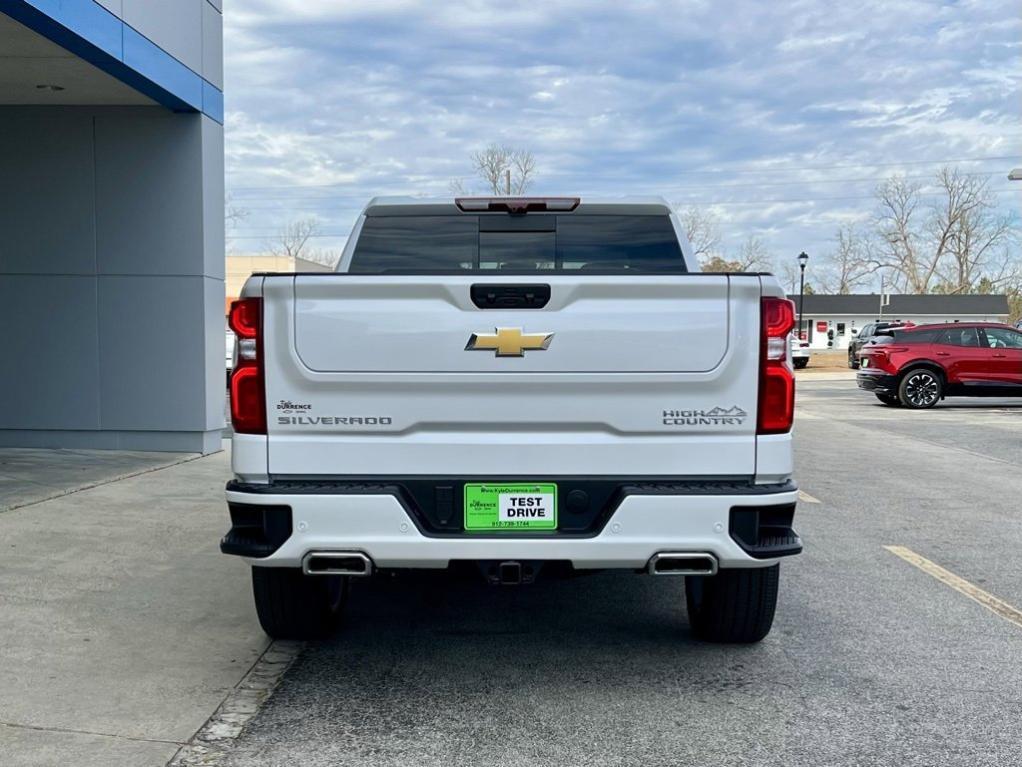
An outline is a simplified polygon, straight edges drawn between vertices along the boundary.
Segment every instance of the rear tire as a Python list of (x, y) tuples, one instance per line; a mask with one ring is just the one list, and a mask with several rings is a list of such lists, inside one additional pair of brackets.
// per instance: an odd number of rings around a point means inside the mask
[(898, 397), (901, 404), (908, 408), (915, 409), (924, 409), (933, 407), (941, 398), (943, 391), (943, 382), (939, 373), (927, 368), (920, 368), (910, 371), (903, 376), (898, 389)]
[(347, 601), (348, 579), (343, 576), (306, 576), (297, 568), (252, 567), (253, 592), (257, 614), (264, 632), (273, 639), (292, 640), (310, 640), (327, 638), (335, 631)]
[(779, 564), (768, 567), (748, 569), (722, 569), (714, 576), (686, 576), (686, 598), (689, 620), (694, 635), (701, 640), (718, 643), (755, 643), (763, 639), (771, 629), (777, 602), (779, 578)]
[(807, 367), (809, 360), (808, 358), (797, 358), (793, 360), (793, 364), (795, 369), (803, 369)]
[(875, 396), (884, 404), (893, 407), (901, 407), (901, 402), (896, 395), (886, 394), (878, 394)]
[(858, 370), (860, 366), (857, 358), (853, 355), (849, 353), (848, 360), (848, 367), (854, 370)]

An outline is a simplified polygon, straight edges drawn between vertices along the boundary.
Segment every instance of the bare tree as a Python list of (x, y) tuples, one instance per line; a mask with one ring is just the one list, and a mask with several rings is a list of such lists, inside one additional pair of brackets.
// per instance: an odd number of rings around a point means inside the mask
[(762, 240), (751, 234), (741, 245), (735, 257), (736, 262), (740, 265), (739, 271), (768, 271), (771, 267), (771, 259), (768, 251)]
[(309, 261), (329, 267), (333, 269), (337, 264), (340, 259), (341, 251), (339, 250), (327, 248), (306, 248), (302, 253), (300, 258), (305, 261)]
[(224, 209), (225, 221), (225, 243), (229, 250), (231, 243), (231, 235), (236, 228), (248, 215), (248, 211), (238, 206), (234, 203), (231, 194), (225, 195), (225, 205)]
[(235, 204), (232, 196), (229, 192), (225, 197), (225, 223), (228, 229), (230, 229), (237, 225), (248, 216), (248, 210), (240, 207)]
[[(536, 166), (536, 162), (532, 153), (525, 149), (507, 147), (503, 145), (491, 144), (486, 149), (472, 154), (472, 160), (475, 171), (486, 186), (487, 192), (497, 195), (520, 195), (525, 193), (532, 182)], [(452, 182), (452, 188), (458, 193), (464, 193), (464, 187), (460, 179)]]
[(984, 278), (1000, 283), (1010, 281), (1018, 270), (1018, 265), (1010, 257), (1009, 246), (1017, 244), (1016, 220), (1013, 215), (997, 213), (996, 199), (990, 190), (987, 179), (965, 176), (944, 168), (938, 178), (943, 194), (941, 207), (936, 210), (935, 227), (942, 235), (946, 231), (947, 242), (945, 249), (948, 256), (941, 276), (950, 292), (970, 292)]
[(692, 253), (701, 263), (704, 270), (718, 272), (737, 272), (769, 269), (771, 261), (767, 248), (761, 239), (750, 235), (734, 253), (722, 246), (723, 236), (719, 218), (709, 210), (695, 206), (689, 206), (678, 210), (677, 215), (691, 247)]
[(292, 221), (286, 224), (280, 231), (274, 240), (267, 243), (267, 250), (274, 255), (293, 259), (303, 257), (303, 252), (306, 248), (310, 239), (318, 234), (319, 228), (319, 222), (315, 219), (310, 218)]
[(758, 238), (754, 236), (749, 236), (735, 253), (714, 253), (702, 259), (702, 267), (704, 271), (713, 272), (733, 272), (766, 271), (770, 269), (771, 260), (765, 244)]
[(878, 270), (888, 266), (893, 273), (895, 288), (914, 293), (926, 293), (936, 271), (939, 255), (926, 252), (926, 247), (921, 238), (918, 209), (920, 205), (919, 195), (922, 185), (908, 181), (902, 176), (894, 176), (883, 182), (875, 191), (879, 203), (874, 225), (882, 241), (873, 266)]
[(710, 212), (695, 206), (689, 206), (678, 211), (679, 218), (696, 258), (704, 260), (719, 252), (722, 238), (719, 220)]
[(775, 271), (786, 293), (790, 295), (796, 294), (800, 283), (800, 269), (795, 259), (788, 258), (779, 261), (778, 267)]
[[(1001, 212), (986, 178), (964, 174), (946, 166), (935, 175), (936, 194), (902, 176), (890, 177), (876, 189), (877, 207), (871, 227), (844, 225), (836, 232), (836, 247), (815, 271), (815, 284), (831, 293), (848, 294), (869, 284), (883, 274), (890, 291), (921, 293), (1006, 292), (1022, 313), (1022, 264), (1017, 253), (1020, 237), (1018, 216)], [(724, 247), (719, 221), (710, 213), (690, 206), (678, 213), (694, 251), (707, 271), (733, 272), (769, 269), (770, 259), (763, 241), (751, 236), (735, 251)], [(800, 274), (794, 259), (779, 262), (780, 277), (790, 294), (797, 290)]]
[(1013, 282), (1001, 289), (1008, 295), (1009, 311), (1009, 323), (1014, 324), (1022, 319), (1022, 276), (1017, 276)]
[(853, 225), (839, 227), (836, 238), (836, 249), (826, 257), (822, 271), (821, 285), (828, 293), (849, 294), (872, 278), (876, 271), (874, 263), (873, 245), (868, 234), (860, 228)]
[[(931, 247), (935, 264), (926, 276), (939, 276), (939, 272), (946, 255), (953, 253), (956, 243), (961, 237), (963, 226), (972, 228), (965, 220), (973, 217), (977, 210), (983, 207), (984, 203), (982, 199), (986, 182), (977, 183), (974, 177), (963, 176), (956, 170), (945, 167), (937, 173), (937, 182), (941, 191), (941, 200), (932, 206), (930, 219), (924, 224), (932, 242)], [(969, 272), (969, 247), (965, 246), (966, 253), (960, 263), (964, 272)], [(932, 286), (927, 282), (919, 292), (924, 292)]]
[[(1014, 216), (998, 215), (996, 201), (985, 178), (961, 174), (957, 169), (945, 167), (938, 172), (935, 181), (940, 199), (926, 209), (921, 205), (921, 185), (908, 183), (903, 177), (891, 177), (877, 189), (879, 207), (875, 222), (880, 242), (870, 258), (874, 270), (889, 268), (893, 274), (895, 288), (916, 293), (930, 292), (939, 288), (944, 292), (966, 292), (973, 289), (982, 277), (988, 277), (998, 255), (1011, 266), (1014, 262), (1007, 249), (1017, 238), (1017, 221)], [(1012, 268), (1001, 270), (1010, 275)]]
[(505, 174), (508, 169), (508, 150), (492, 143), (487, 149), (474, 153), (472, 157), (474, 169), (488, 187), (489, 192), (496, 195), (501, 195), (505, 180)]
[(511, 151), (512, 181), (514, 188), (514, 194), (523, 194), (531, 183), (533, 175), (535, 171), (536, 163), (534, 156), (530, 151), (520, 149)]

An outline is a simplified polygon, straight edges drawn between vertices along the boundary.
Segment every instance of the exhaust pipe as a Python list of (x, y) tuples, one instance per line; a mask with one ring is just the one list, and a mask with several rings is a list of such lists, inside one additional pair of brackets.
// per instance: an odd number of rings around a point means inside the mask
[(356, 577), (367, 577), (373, 573), (374, 567), (372, 560), (364, 553), (352, 551), (324, 551), (308, 553), (303, 560), (302, 567), (303, 573), (307, 575), (342, 575)]
[(662, 552), (654, 555), (650, 560), (647, 567), (647, 572), (652, 575), (689, 575), (708, 576), (715, 575), (718, 570), (718, 564), (716, 559), (713, 555), (706, 553)]

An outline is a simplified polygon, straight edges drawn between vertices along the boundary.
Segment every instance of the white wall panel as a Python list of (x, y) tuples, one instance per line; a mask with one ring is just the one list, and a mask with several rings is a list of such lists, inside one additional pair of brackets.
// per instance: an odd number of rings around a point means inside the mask
[[(203, 217), (203, 161), (201, 127), (203, 118), (196, 114), (175, 114), (156, 107), (150, 109), (108, 110), (96, 118), (96, 203), (98, 264), (100, 274), (198, 275), (204, 270)], [(222, 165), (213, 170), (222, 176)]]
[(0, 244), (0, 273), (94, 274), (95, 268), (94, 181), (93, 168), (92, 113), (86, 109), (62, 109), (58, 120), (51, 109), (26, 107), (0, 107), (0, 230), (3, 234)]
[(219, 89), (223, 91), (223, 21), (221, 13), (207, 2), (203, 2), (202, 37), (203, 41), (202, 60), (202, 76)]
[(0, 445), (206, 451), (218, 449), (224, 401), (223, 344), (223, 136), (221, 126), (199, 114), (174, 114), (155, 107), (7, 107), (0, 109), (0, 230), (0, 357), (4, 362), (0, 385)]
[(98, 301), (99, 305), (101, 425), (104, 429), (157, 430), (205, 430), (205, 368), (204, 289), (202, 277), (130, 277), (108, 276), (99, 278)]
[(98, 350), (96, 281), (95, 277), (40, 275), (0, 275), (0, 357), (3, 361), (3, 373), (0, 377), (0, 429), (52, 429), (93, 430), (99, 428), (99, 355)]
[(205, 278), (203, 284), (203, 296), (205, 317), (204, 328), (205, 398), (205, 416), (204, 425), (206, 429), (222, 429), (225, 425), (225, 409), (224, 405), (226, 384), (225, 347), (225, 323), (222, 319), (224, 315), (225, 297), (225, 286), (223, 280)]
[(224, 210), (225, 198), (224, 127), (208, 117), (203, 117), (201, 121), (202, 160), (203, 170), (202, 178), (203, 250), (204, 265), (203, 274), (223, 280), (225, 276), (225, 225)]
[(202, 71), (202, 16), (206, 0), (123, 0), (123, 20), (132, 27), (198, 74)]

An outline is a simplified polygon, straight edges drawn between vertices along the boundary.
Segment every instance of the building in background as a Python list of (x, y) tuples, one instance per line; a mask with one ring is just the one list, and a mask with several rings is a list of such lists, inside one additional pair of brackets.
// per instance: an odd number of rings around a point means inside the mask
[[(876, 321), (910, 321), (916, 324), (977, 321), (1007, 322), (1009, 311), (1006, 295), (973, 295), (901, 294), (889, 295), (890, 304), (881, 308), (881, 296), (876, 294), (823, 295), (817, 294), (804, 296), (802, 328), (813, 350), (846, 349), (849, 341), (866, 324)], [(799, 298), (797, 294), (789, 297), (794, 301), (798, 310)]]
[(224, 206), (222, 0), (0, 0), (0, 344), (4, 373), (0, 378), (0, 446), (113, 448), (207, 452), (220, 449), (224, 414), (222, 358), (224, 278)]
[(245, 282), (254, 272), (334, 272), (334, 267), (299, 257), (294, 258), (269, 254), (229, 254), (226, 258), (226, 286), (225, 317), (231, 302), (237, 299)]

